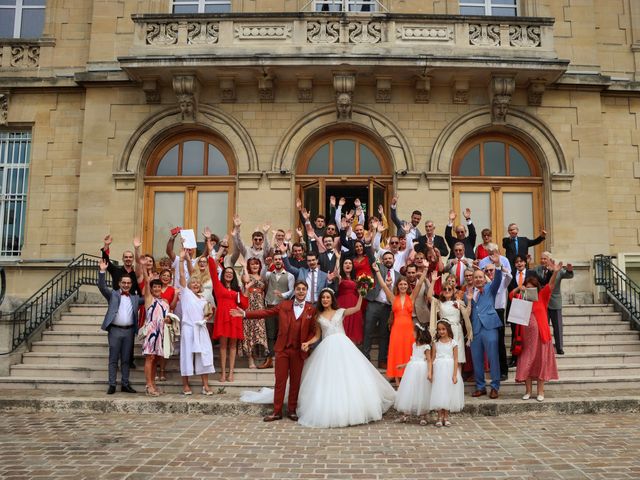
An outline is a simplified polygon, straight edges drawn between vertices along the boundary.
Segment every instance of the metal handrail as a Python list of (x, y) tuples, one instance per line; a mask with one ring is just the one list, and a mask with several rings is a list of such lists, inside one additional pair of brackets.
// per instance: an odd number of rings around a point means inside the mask
[(1, 353), (2, 355), (12, 353), (23, 343), (43, 324), (50, 324), (57, 309), (78, 292), (79, 288), (84, 285), (98, 285), (99, 261), (101, 257), (85, 254), (81, 254), (70, 262), (67, 266), (44, 285), (28, 299), (14, 310), (0, 314), (0, 319), (12, 324), (13, 330), (12, 346), (10, 351)]
[(640, 331), (640, 286), (630, 278), (618, 267), (613, 262), (611, 256), (601, 255), (594, 256), (594, 268), (595, 284), (599, 286), (603, 286), (608, 296), (614, 300), (628, 315), (634, 328)]

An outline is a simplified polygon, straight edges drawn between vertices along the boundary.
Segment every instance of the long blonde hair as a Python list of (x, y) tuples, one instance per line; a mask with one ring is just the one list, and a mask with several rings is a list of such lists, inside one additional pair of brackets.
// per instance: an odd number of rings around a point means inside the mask
[(205, 259), (208, 263), (208, 261), (207, 257), (203, 256), (199, 256), (196, 263), (197, 267), (197, 271), (191, 276), (200, 280), (201, 285), (203, 285), (209, 281), (211, 281), (211, 280), (209, 269), (208, 264), (207, 262), (207, 267), (201, 272), (199, 268), (199, 262), (203, 259)]

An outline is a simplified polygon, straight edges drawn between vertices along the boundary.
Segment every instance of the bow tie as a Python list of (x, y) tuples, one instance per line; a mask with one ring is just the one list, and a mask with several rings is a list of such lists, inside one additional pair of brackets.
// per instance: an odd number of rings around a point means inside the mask
[(294, 307), (304, 307), (305, 303), (306, 302), (296, 302), (298, 301), (294, 302)]
[(128, 292), (121, 292), (121, 295), (124, 296), (130, 297), (130, 293)]

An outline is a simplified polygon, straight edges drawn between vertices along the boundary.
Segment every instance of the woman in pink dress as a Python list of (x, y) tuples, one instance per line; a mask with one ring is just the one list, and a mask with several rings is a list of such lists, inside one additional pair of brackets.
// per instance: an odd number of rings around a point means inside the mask
[[(349, 258), (345, 258), (340, 267), (340, 281), (337, 296), (337, 301), (340, 308), (348, 309), (356, 305), (360, 297), (355, 279), (353, 260)], [(353, 343), (359, 346), (363, 340), (363, 317), (362, 310), (358, 310), (358, 312), (348, 316), (343, 319), (343, 326), (346, 334)]]
[(518, 357), (518, 362), (516, 372), (516, 382), (525, 382), (526, 392), (522, 400), (531, 399), (533, 379), (537, 380), (537, 400), (541, 402), (544, 398), (544, 381), (559, 379), (558, 374), (554, 348), (550, 331), (547, 313), (547, 309), (551, 294), (554, 288), (557, 274), (562, 267), (562, 262), (556, 264), (552, 264), (553, 274), (548, 284), (542, 288), (537, 277), (528, 277), (523, 285), (513, 290), (510, 294), (510, 298), (521, 297), (526, 288), (538, 288), (538, 300), (534, 302), (528, 326), (524, 326), (522, 353)]

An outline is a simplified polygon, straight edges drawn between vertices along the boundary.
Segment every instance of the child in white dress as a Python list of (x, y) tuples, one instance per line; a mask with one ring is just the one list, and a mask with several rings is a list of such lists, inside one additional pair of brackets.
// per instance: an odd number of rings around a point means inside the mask
[(432, 349), (433, 363), (433, 381), (430, 401), (432, 409), (438, 411), (438, 420), (435, 427), (451, 426), (449, 419), (449, 412), (460, 412), (464, 406), (464, 386), (458, 364), (458, 344), (453, 338), (453, 332), (451, 326), (448, 322), (442, 320), (437, 323), (436, 341)]
[[(415, 342), (412, 347), (412, 355), (408, 363), (403, 365), (398, 365), (398, 368), (406, 367), (397, 392), (394, 408), (398, 411), (405, 414), (401, 421), (405, 422), (409, 419), (409, 415), (415, 415), (420, 416), (426, 414), (430, 411), (431, 381), (432, 377), (431, 336), (427, 328), (419, 324), (414, 324), (414, 331)], [(427, 420), (423, 418), (419, 423), (426, 426)]]

